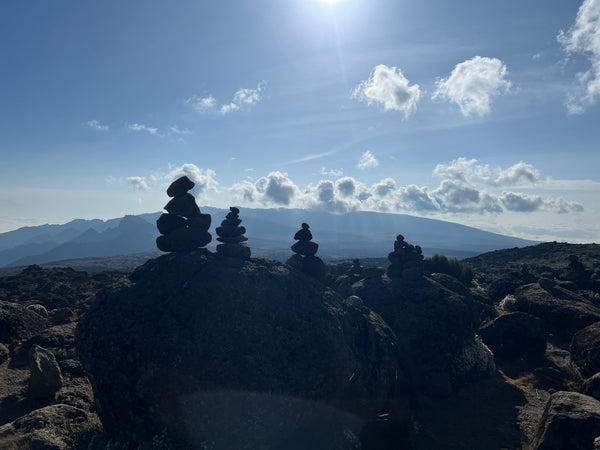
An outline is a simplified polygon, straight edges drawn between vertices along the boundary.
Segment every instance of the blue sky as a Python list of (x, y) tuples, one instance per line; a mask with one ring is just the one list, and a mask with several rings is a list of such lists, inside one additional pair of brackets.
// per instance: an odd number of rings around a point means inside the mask
[(222, 206), (319, 208), (329, 211), (370, 210), (402, 213), (447, 220), (520, 237), (577, 242), (600, 242), (600, 0), (571, 1), (535, 0), (526, 2), (337, 0), (273, 0), (269, 1), (171, 2), (121, 1), (1, 2), (0, 7), (0, 171), (0, 232), (28, 225), (65, 222), (74, 218), (110, 218), (160, 210), (167, 201), (165, 188), (173, 178), (185, 173), (197, 182), (195, 192), (199, 205)]

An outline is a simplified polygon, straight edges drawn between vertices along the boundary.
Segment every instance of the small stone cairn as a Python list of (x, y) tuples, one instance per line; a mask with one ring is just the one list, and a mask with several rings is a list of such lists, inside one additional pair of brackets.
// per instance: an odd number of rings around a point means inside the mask
[(391, 263), (387, 270), (388, 277), (397, 279), (400, 278), (408, 280), (417, 280), (423, 275), (424, 265), (421, 246), (414, 246), (407, 243), (402, 235), (398, 235), (394, 244), (394, 251), (388, 254), (388, 259)]
[(194, 196), (188, 192), (196, 185), (187, 176), (183, 176), (173, 182), (167, 189), (167, 195), (172, 198), (164, 208), (168, 212), (157, 219), (157, 226), (161, 235), (155, 240), (159, 250), (166, 252), (186, 251), (206, 246), (213, 239), (208, 230), (211, 224), (211, 214), (202, 214), (196, 203)]
[(239, 226), (242, 221), (239, 218), (239, 209), (236, 207), (230, 207), (230, 211), (226, 216), (225, 220), (222, 221), (221, 226), (216, 228), (216, 232), (219, 237), (216, 239), (222, 244), (218, 244), (216, 248), (218, 254), (225, 256), (243, 259), (249, 259), (251, 255), (251, 249), (245, 242), (248, 238), (243, 235), (246, 231), (245, 226)]
[(315, 256), (318, 250), (319, 245), (312, 241), (312, 234), (307, 223), (301, 223), (301, 229), (294, 235), (294, 239), (298, 241), (290, 247), (295, 254), (286, 261), (287, 264), (299, 270), (308, 275), (323, 281), (326, 275), (326, 266), (320, 258)]

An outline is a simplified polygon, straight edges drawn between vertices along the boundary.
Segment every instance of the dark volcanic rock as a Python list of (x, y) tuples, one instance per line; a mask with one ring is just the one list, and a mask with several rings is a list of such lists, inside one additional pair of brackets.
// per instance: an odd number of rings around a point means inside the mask
[(593, 449), (595, 437), (600, 436), (600, 402), (589, 396), (573, 392), (558, 391), (551, 396), (546, 406), (535, 436), (529, 448), (533, 450), (563, 450)]
[(8, 360), (10, 356), (10, 353), (8, 349), (4, 344), (0, 343), (0, 364), (1, 364)]
[(573, 337), (570, 347), (570, 355), (571, 359), (579, 369), (585, 379), (592, 376), (600, 371), (600, 321), (579, 330)]
[(595, 398), (595, 399), (600, 400), (600, 372), (585, 380), (583, 385), (582, 392), (583, 394), (588, 395)]
[(180, 228), (185, 228), (187, 225), (187, 221), (184, 217), (173, 214), (163, 214), (156, 220), (157, 227), (160, 233), (164, 235), (168, 234)]
[(35, 334), (49, 326), (49, 322), (45, 318), (23, 306), (15, 303), (0, 301), (0, 342), (7, 344), (15, 343), (21, 340), (30, 338)]
[(33, 345), (29, 353), (29, 366), (31, 374), (29, 384), (30, 390), (34, 398), (41, 399), (51, 397), (62, 387), (63, 381), (61, 371), (53, 353), (48, 350), (37, 345)]
[(188, 218), (200, 213), (200, 210), (196, 203), (194, 196), (188, 193), (179, 196), (174, 198), (165, 205), (164, 209), (169, 213), (174, 215), (181, 216)]
[[(245, 260), (225, 258), (200, 249), (191, 252), (165, 255), (140, 266), (132, 276), (135, 286), (99, 297), (77, 329), (80, 357), (92, 379), (101, 418), (108, 432), (137, 443), (149, 441), (163, 429), (177, 445), (184, 447), (217, 439), (225, 449), (226, 434), (246, 437), (246, 443), (235, 448), (258, 448), (257, 442), (270, 442), (275, 435), (282, 439), (279, 448), (298, 448), (292, 444), (299, 438), (326, 433), (321, 442), (332, 442), (342, 429), (336, 424), (316, 432), (312, 427), (323, 422), (323, 411), (338, 411), (334, 414), (352, 434), (358, 435), (360, 428), (355, 428), (355, 419), (342, 419), (350, 414), (338, 410), (341, 404), (349, 411), (371, 414), (393, 389), (401, 374), (397, 367), (393, 334), (382, 319), (359, 302), (345, 302), (334, 292), (279, 263), (258, 259)], [(304, 425), (293, 432), (297, 419)], [(235, 400), (240, 408), (229, 406)], [(226, 427), (220, 421), (227, 419)]]
[(537, 283), (532, 283), (520, 287), (515, 290), (516, 308), (520, 311), (528, 313), (542, 319), (547, 332), (569, 339), (579, 330), (595, 322), (600, 320), (600, 310), (593, 303), (562, 288), (556, 287), (550, 292), (544, 289)]
[[(102, 428), (97, 416), (75, 407), (63, 404), (57, 404), (35, 410), (7, 424), (0, 426), (0, 447), (8, 449), (56, 450), (60, 449), (75, 448), (88, 436), (93, 433), (100, 432)], [(87, 448), (85, 445), (80, 448)]]
[(482, 376), (489, 373), (493, 364), (491, 354), (478, 341), (474, 341), (474, 335), (481, 322), (482, 310), (476, 302), (449, 289), (429, 278), (423, 277), (415, 281), (391, 280), (387, 276), (362, 280), (352, 285), (353, 293), (363, 299), (365, 305), (380, 315), (390, 326), (397, 337), (399, 356), (410, 379), (411, 388), (419, 388), (429, 392), (440, 378), (440, 371), (452, 378), (453, 384), (457, 386), (478, 373)]
[(498, 317), (480, 328), (479, 333), (485, 343), (494, 353), (500, 357), (508, 359), (513, 359), (525, 356), (536, 357), (544, 355), (546, 347), (546, 333), (544, 329), (542, 320), (529, 314), (520, 312), (505, 314)]

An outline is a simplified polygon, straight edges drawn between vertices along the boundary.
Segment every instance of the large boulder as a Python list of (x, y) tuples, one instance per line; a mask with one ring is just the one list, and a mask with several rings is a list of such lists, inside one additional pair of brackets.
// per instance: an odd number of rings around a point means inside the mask
[(37, 345), (33, 345), (29, 353), (29, 360), (30, 376), (29, 385), (31, 393), (35, 399), (42, 399), (52, 397), (62, 387), (63, 381), (62, 374), (54, 355), (51, 351)]
[[(457, 365), (470, 359), (464, 355), (479, 355), (484, 366), (489, 368), (489, 351), (473, 340), (485, 309), (482, 305), (466, 296), (453, 291), (431, 278), (422, 277), (417, 280), (391, 279), (385, 276), (371, 279), (364, 279), (353, 285), (353, 293), (363, 299), (366, 306), (381, 316), (396, 334), (400, 359), (410, 379), (410, 389), (418, 388), (428, 392), (437, 392), (440, 379), (451, 379), (451, 384), (457, 386), (464, 382), (466, 373), (475, 373), (479, 370), (472, 371), (481, 364), (462, 368)], [(481, 374), (490, 372), (485, 368)]]
[(573, 337), (570, 347), (570, 357), (581, 373), (584, 378), (588, 378), (600, 371), (600, 321), (579, 330)]
[(7, 344), (14, 344), (21, 340), (30, 338), (31, 337), (49, 326), (48, 320), (40, 315), (19, 304), (15, 303), (0, 301), (0, 342)]
[(559, 391), (553, 394), (548, 401), (538, 427), (536, 434), (529, 448), (533, 450), (590, 450), (594, 448), (594, 439), (600, 435), (600, 401), (586, 395), (574, 392)]
[(97, 416), (78, 408), (63, 404), (56, 404), (35, 410), (7, 424), (0, 426), (0, 448), (9, 449), (42, 449), (54, 450), (76, 448), (89, 448), (82, 443), (89, 442), (91, 435), (100, 432), (102, 428)]
[(543, 288), (537, 283), (532, 283), (520, 287), (515, 290), (516, 307), (519, 311), (528, 313), (542, 319), (547, 332), (570, 340), (575, 332), (595, 322), (600, 320), (600, 309), (586, 299), (560, 287), (556, 287), (549, 291)]
[(502, 315), (479, 328), (479, 333), (485, 343), (497, 356), (507, 359), (513, 359), (521, 357), (536, 357), (544, 354), (546, 347), (546, 333), (544, 329), (542, 320), (529, 314), (521, 312), (517, 312)]
[[(165, 255), (141, 265), (133, 274), (134, 286), (100, 296), (77, 327), (77, 339), (81, 359), (91, 377), (101, 420), (110, 434), (132, 442), (148, 442), (165, 430), (165, 439), (173, 445), (187, 447), (211, 440), (219, 443), (216, 448), (226, 448), (235, 441), (235, 448), (257, 448), (262, 443), (302, 442), (308, 446), (326, 448), (350, 435), (358, 436), (360, 429), (355, 413), (369, 414), (377, 409), (393, 390), (399, 376), (393, 333), (384, 321), (355, 298), (344, 301), (333, 291), (282, 264), (262, 259), (239, 260), (216, 255), (204, 249)], [(321, 427), (325, 417), (335, 417), (331, 427)], [(299, 439), (311, 435), (321, 444)]]

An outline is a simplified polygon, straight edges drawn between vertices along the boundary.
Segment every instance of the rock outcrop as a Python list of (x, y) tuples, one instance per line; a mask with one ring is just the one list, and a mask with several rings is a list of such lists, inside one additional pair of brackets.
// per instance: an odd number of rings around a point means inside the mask
[(168, 212), (157, 219), (157, 226), (161, 235), (156, 240), (158, 249), (165, 252), (184, 251), (191, 250), (204, 246), (211, 242), (212, 237), (208, 231), (211, 224), (211, 215), (202, 213), (196, 203), (194, 196), (188, 192), (195, 185), (187, 176), (183, 176), (172, 183), (167, 190), (167, 195), (172, 198), (164, 208)]
[(275, 448), (333, 448), (331, 442), (358, 436), (366, 415), (375, 416), (403, 378), (397, 366), (395, 337), (386, 323), (357, 299), (342, 300), (336, 293), (279, 263), (260, 259), (224, 258), (202, 249), (189, 252), (168, 254), (150, 261), (136, 270), (132, 276), (135, 286), (99, 297), (79, 326), (77, 334), (81, 359), (91, 376), (102, 422), (109, 433), (133, 442), (149, 442), (163, 429), (172, 445), (193, 446), (203, 441), (216, 441), (215, 448), (224, 448), (234, 440), (237, 448), (256, 448), (262, 442), (268, 442)]
[(216, 232), (219, 237), (216, 239), (222, 244), (218, 244), (216, 250), (219, 255), (243, 259), (249, 259), (251, 256), (251, 250), (246, 242), (248, 238), (244, 236), (246, 230), (244, 226), (240, 226), (242, 221), (239, 218), (239, 208), (235, 207), (230, 207), (230, 211), (222, 222), (220, 227), (217, 227)]
[(307, 223), (301, 223), (301, 229), (294, 235), (294, 239), (298, 241), (290, 247), (295, 254), (286, 261), (287, 264), (304, 273), (321, 281), (325, 280), (326, 274), (326, 266), (320, 258), (315, 256), (320, 245), (312, 241), (312, 234)]
[(600, 435), (600, 402), (589, 396), (573, 392), (559, 391), (551, 396), (546, 406), (535, 437), (529, 448), (533, 450), (594, 449), (594, 439)]

